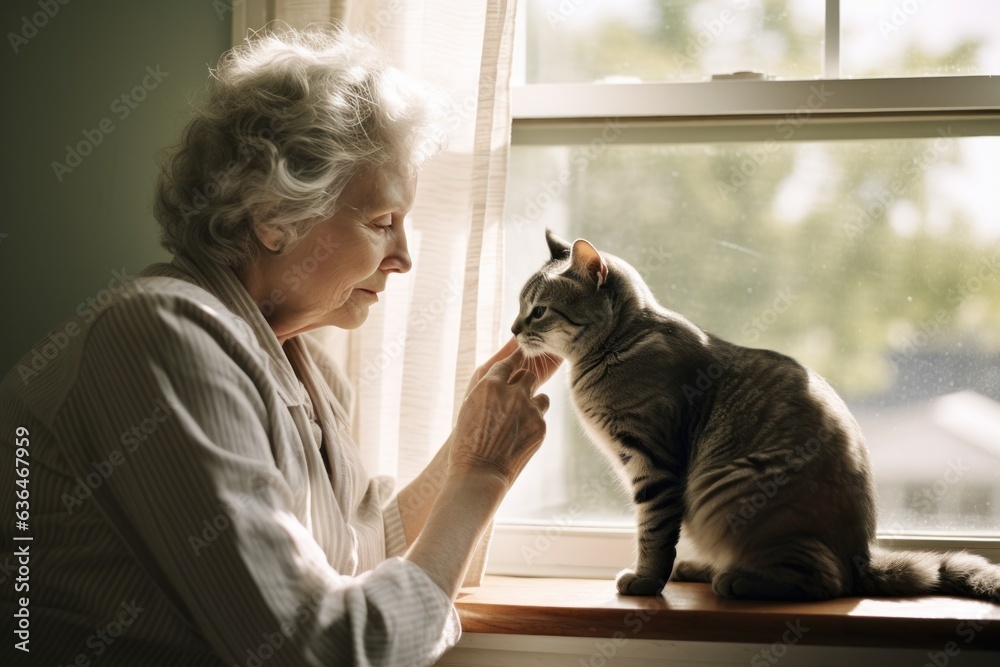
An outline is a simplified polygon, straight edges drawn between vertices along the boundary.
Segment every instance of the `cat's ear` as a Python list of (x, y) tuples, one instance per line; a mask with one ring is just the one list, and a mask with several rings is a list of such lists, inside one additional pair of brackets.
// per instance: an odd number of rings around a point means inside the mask
[(579, 239), (572, 245), (571, 258), (571, 264), (583, 275), (592, 279), (598, 289), (605, 283), (609, 269), (600, 254), (592, 244), (583, 239)]
[(550, 229), (546, 229), (546, 240), (553, 260), (560, 260), (569, 257), (571, 252), (571, 247), (569, 243), (554, 234)]

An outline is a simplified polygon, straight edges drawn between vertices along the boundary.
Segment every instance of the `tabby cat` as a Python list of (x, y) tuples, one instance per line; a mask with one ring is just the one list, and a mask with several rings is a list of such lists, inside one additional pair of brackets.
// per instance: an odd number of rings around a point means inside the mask
[[(529, 357), (551, 352), (569, 361), (571, 393), (580, 420), (631, 490), (637, 514), (638, 536), (637, 565), (618, 574), (617, 590), (624, 595), (659, 595), (667, 580), (710, 582), (716, 594), (730, 598), (814, 600), (840, 596), (950, 594), (1000, 601), (1000, 567), (969, 553), (888, 552), (873, 545), (876, 525), (875, 491), (864, 436), (843, 401), (822, 377), (788, 357), (773, 351), (740, 347), (707, 333), (681, 315), (660, 306), (635, 269), (617, 257), (599, 252), (583, 238), (570, 245), (547, 231), (551, 259), (525, 285), (520, 296), (520, 313), (511, 330)], [(699, 560), (674, 562), (681, 526), (699, 554)]]

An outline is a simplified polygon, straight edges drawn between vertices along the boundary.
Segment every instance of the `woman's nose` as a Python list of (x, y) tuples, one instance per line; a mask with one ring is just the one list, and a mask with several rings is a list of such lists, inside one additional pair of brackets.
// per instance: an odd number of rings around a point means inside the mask
[(383, 270), (387, 271), (403, 273), (408, 272), (412, 266), (412, 261), (408, 251), (406, 236), (401, 223), (399, 223), (399, 229), (389, 253), (383, 261), (382, 266)]

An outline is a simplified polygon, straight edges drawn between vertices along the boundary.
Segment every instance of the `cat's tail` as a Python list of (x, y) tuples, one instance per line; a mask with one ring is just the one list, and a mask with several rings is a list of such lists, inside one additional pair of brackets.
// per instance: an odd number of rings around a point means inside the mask
[(949, 595), (981, 599), (1000, 604), (1000, 566), (992, 563), (983, 557), (964, 552), (939, 553), (910, 551), (890, 551), (872, 546), (869, 561), (858, 560), (856, 564), (858, 595), (881, 596)]

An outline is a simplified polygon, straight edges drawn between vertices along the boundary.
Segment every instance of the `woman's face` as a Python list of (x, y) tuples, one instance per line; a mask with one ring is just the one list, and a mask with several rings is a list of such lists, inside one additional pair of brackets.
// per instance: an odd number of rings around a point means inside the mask
[(274, 263), (266, 269), (272, 289), (276, 287), (282, 302), (272, 299), (275, 309), (270, 321), (280, 340), (315, 327), (331, 325), (347, 329), (357, 328), (367, 319), (369, 308), (378, 301), (378, 294), (384, 290), (389, 274), (407, 272), (411, 266), (403, 222), (414, 202), (416, 178), (392, 169), (382, 169), (357, 175), (340, 196), (336, 213), (318, 223), (288, 252), (269, 258)]

